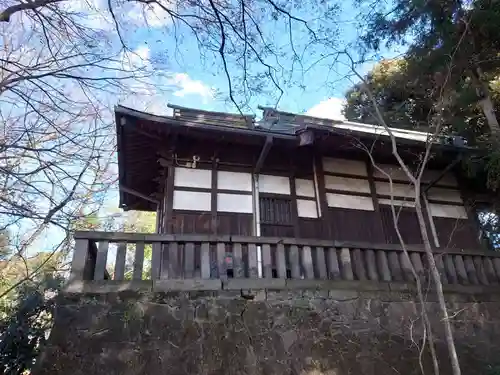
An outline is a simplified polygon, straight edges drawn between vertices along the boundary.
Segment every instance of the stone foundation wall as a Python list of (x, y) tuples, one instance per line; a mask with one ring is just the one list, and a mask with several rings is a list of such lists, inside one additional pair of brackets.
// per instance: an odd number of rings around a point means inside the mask
[[(283, 291), (259, 290), (248, 292), (222, 290), (209, 292), (128, 292), (96, 294), (65, 294), (60, 297), (55, 323), (48, 345), (38, 362), (34, 375), (136, 375), (140, 374), (157, 375), (270, 375), (274, 374), (307, 375), (359, 375), (420, 374), (419, 353), (422, 337), (422, 330), (419, 312), (421, 307), (410, 294), (391, 292), (356, 292), (345, 290), (305, 290)], [(500, 364), (500, 299), (495, 295), (484, 295), (476, 298), (470, 295), (449, 294), (448, 298), (463, 374), (490, 374), (492, 365)], [(430, 295), (426, 307), (430, 313), (438, 340), (436, 344), (440, 359), (441, 374), (450, 374), (446, 347), (442, 339), (442, 331), (437, 304)], [(433, 373), (428, 356), (426, 352), (420, 357), (426, 374)]]

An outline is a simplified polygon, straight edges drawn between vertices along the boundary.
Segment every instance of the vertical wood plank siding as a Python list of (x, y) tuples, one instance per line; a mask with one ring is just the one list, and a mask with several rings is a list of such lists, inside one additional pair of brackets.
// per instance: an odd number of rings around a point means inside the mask
[(294, 230), (293, 226), (283, 226), (273, 225), (261, 224), (261, 236), (268, 237), (294, 237)]
[[(260, 223), (261, 237), (283, 237), (328, 239), (346, 241), (399, 244), (390, 206), (377, 203), (373, 170), (369, 162), (367, 166), (367, 178), (374, 203), (375, 211), (369, 211), (327, 206), (322, 154), (314, 155), (312, 149), (298, 149), (291, 157), (290, 150), (284, 150), (279, 147), (272, 147), (261, 173), (290, 177), (292, 168), (294, 177), (314, 180), (314, 168), (316, 172), (316, 179), (319, 196), (317, 197), (321, 207), (321, 216), (317, 218), (296, 217), (296, 201), (293, 197), (295, 179), (290, 178), (292, 194), (288, 196), (267, 196), (264, 192), (259, 199)], [(230, 147), (218, 148), (220, 164), (207, 164), (203, 168), (212, 168), (212, 208), (210, 212), (203, 212), (172, 210), (175, 167), (171, 166), (166, 167), (164, 207), (160, 210), (163, 217), (162, 232), (184, 234), (253, 235), (253, 215), (249, 213), (235, 213), (217, 212), (217, 170), (250, 171), (255, 158), (255, 154), (242, 155), (233, 153)], [(440, 247), (479, 248), (476, 226), (471, 224), (471, 220), (433, 217)], [(401, 209), (397, 207), (399, 213), (399, 228), (406, 244), (422, 244), (419, 226), (414, 209), (407, 207)], [(188, 141), (177, 154), (189, 159), (203, 142), (193, 146)], [(232, 167), (222, 165), (227, 161), (243, 163), (241, 167)], [(207, 160), (214, 155), (213, 151), (204, 147), (206, 154), (201, 155)], [(261, 149), (249, 147), (248, 151), (258, 154)], [(339, 156), (349, 158), (348, 154)], [(290, 157), (293, 159), (291, 166)]]
[(252, 214), (232, 213), (225, 213), (219, 212), (217, 215), (217, 233), (224, 235), (240, 235), (251, 236), (252, 234), (253, 218)]
[(473, 225), (469, 219), (460, 219), (437, 217), (433, 217), (438, 239), (441, 247), (446, 248), (479, 248), (480, 244), (478, 238), (477, 230)]
[(319, 239), (328, 237), (323, 234), (322, 222), (320, 218), (299, 218), (298, 222), (299, 230), (299, 238), (308, 238), (312, 239), (315, 238)]
[(184, 212), (174, 211), (169, 221), (172, 229), (172, 232), (178, 234), (212, 234), (211, 225), (211, 214), (208, 212)]
[[(414, 208), (406, 207), (395, 207), (397, 214), (399, 211), (398, 226), (399, 230), (403, 239), (406, 244), (421, 244), (423, 243), (420, 232), (417, 216)], [(383, 223), (385, 235), (385, 242), (391, 244), (400, 244), (394, 224), (394, 221), (391, 207), (387, 205), (380, 205), (380, 211)]]
[(378, 214), (373, 211), (365, 211), (340, 208), (336, 207), (334, 208), (329, 208), (329, 216), (333, 224), (330, 225), (330, 230), (332, 234), (332, 239), (337, 240), (383, 243), (384, 241), (383, 235), (380, 230), (380, 225), (378, 221)]

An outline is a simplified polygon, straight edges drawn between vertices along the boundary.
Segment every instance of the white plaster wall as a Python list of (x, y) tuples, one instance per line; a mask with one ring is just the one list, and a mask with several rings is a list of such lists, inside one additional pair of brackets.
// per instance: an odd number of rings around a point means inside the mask
[[(393, 190), (392, 192), (394, 196), (399, 196), (413, 198), (415, 197), (415, 190), (413, 185), (407, 184), (401, 184), (393, 183)], [(390, 182), (375, 182), (376, 189), (376, 193), (380, 195), (391, 195), (390, 186)]]
[(222, 193), (217, 193), (217, 211), (222, 212), (247, 213), (253, 213), (253, 203), (251, 195), (232, 194)]
[(174, 186), (207, 188), (211, 188), (211, 180), (212, 172), (211, 170), (199, 169), (186, 168), (176, 167), (175, 169), (174, 182)]
[(296, 195), (298, 196), (315, 197), (315, 191), (314, 182), (313, 180), (301, 179), (295, 179), (296, 191)]
[(211, 194), (207, 192), (196, 192), (186, 191), (174, 190), (173, 199), (173, 209), (183, 210), (204, 211), (211, 211)]
[[(386, 164), (381, 164), (377, 163), (377, 166), (383, 170), (385, 172), (393, 179), (395, 179), (405, 181), (409, 181), (409, 180), (405, 172), (400, 167), (396, 165)], [(376, 168), (374, 167), (373, 171), (374, 177), (386, 179), (388, 180), (388, 178), (385, 174), (381, 172)]]
[(252, 191), (252, 177), (251, 173), (235, 172), (221, 171), (217, 171), (217, 188), (220, 189), (234, 190), (245, 191)]
[[(458, 187), (458, 182), (455, 176), (451, 173), (447, 173), (436, 183), (439, 185), (454, 187)], [(440, 176), (441, 172), (442, 171), (436, 170), (425, 170), (422, 177), (422, 182), (425, 183), (429, 183), (433, 181), (438, 177)]]
[(362, 161), (346, 159), (332, 158), (323, 158), (323, 167), (324, 171), (328, 172), (332, 172), (363, 176), (368, 176), (366, 165), (366, 163)]
[(452, 189), (432, 187), (428, 190), (427, 195), (428, 199), (435, 200), (457, 203), (461, 203), (463, 206), (463, 201), (460, 194), (460, 191)]
[(391, 203), (391, 200), (389, 199), (379, 199), (378, 202), (383, 205), (389, 205), (393, 204), (395, 206), (400, 207), (400, 206), (413, 208), (415, 207), (415, 203), (413, 199), (409, 200), (400, 200), (394, 199)]
[(325, 175), (325, 188), (328, 189), (357, 192), (370, 193), (370, 188), (368, 180), (350, 178), (335, 176)]
[(347, 195), (341, 194), (331, 193), (327, 193), (327, 199), (329, 207), (336, 207), (352, 209), (359, 210), (363, 210), (374, 211), (373, 201), (371, 197), (367, 197)]
[(259, 175), (259, 191), (262, 193), (271, 193), (291, 195), (290, 185), (290, 182), (288, 177), (281, 176), (263, 175)]
[(462, 219), (467, 219), (467, 212), (463, 206), (446, 205), (431, 203), (429, 203), (429, 210), (432, 216), (439, 217), (453, 218)]
[(317, 218), (318, 216), (317, 210), (316, 201), (310, 200), (305, 200), (299, 199), (297, 200), (297, 204), (298, 216), (300, 217)]

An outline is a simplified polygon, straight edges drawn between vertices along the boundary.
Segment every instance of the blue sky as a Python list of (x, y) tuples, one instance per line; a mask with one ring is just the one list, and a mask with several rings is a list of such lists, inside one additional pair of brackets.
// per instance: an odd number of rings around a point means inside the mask
[[(113, 105), (121, 104), (158, 114), (169, 114), (168, 103), (208, 110), (237, 112), (237, 108), (228, 101), (228, 83), (218, 54), (205, 53), (205, 58), (201, 58), (195, 39), (179, 24), (176, 29), (168, 17), (155, 9), (145, 9), (136, 3), (124, 2), (118, 11), (121, 32), (128, 45), (134, 52), (122, 56), (129, 66), (139, 65), (156, 72), (153, 77), (145, 81), (130, 83), (133, 94), (120, 92), (102, 94), (96, 96), (112, 110)], [(278, 105), (281, 110), (323, 117), (340, 118), (344, 93), (356, 81), (344, 59), (333, 65), (331, 56), (314, 65), (323, 55), (346, 48), (356, 58), (356, 51), (351, 45), (361, 32), (357, 18), (361, 10), (353, 6), (352, 1), (342, 3), (336, 14), (322, 21), (315, 17), (325, 11), (319, 1), (317, 8), (305, 7), (292, 7), (292, 15), (310, 21), (313, 28), (320, 27), (332, 28), (336, 37), (331, 39), (332, 50), (318, 48), (310, 49), (303, 56), (302, 63), (307, 72), (302, 75), (298, 64), (292, 62), (288, 29), (288, 24), (280, 20), (277, 24), (266, 11), (261, 14), (263, 31), (280, 51), (285, 51), (279, 62), (282, 66), (282, 75), (278, 77), (284, 93)], [(105, 49), (109, 39), (111, 49), (117, 47), (118, 41), (113, 22), (109, 18), (107, 0), (69, 0), (62, 4), (84, 16), (89, 27), (102, 30), (104, 39), (102, 44)], [(276, 106), (276, 95), (271, 95), (267, 92), (253, 94), (245, 111), (260, 115), (257, 105)], [(308, 33), (300, 23), (294, 22), (292, 28), (294, 45), (300, 55), (308, 40)], [(102, 216), (107, 216), (117, 212), (118, 201), (117, 186), (113, 186), (106, 195)], [(229, 71), (234, 81), (241, 76), (241, 72), (230, 58)], [(49, 230), (42, 240), (48, 247), (55, 241), (54, 231)], [(251, 75), (263, 72), (262, 64), (254, 63), (248, 66)], [(375, 64), (374, 60), (357, 67), (359, 73), (364, 74)], [(399, 51), (385, 51), (381, 54), (386, 58), (394, 57)], [(174, 30), (184, 37), (179, 40), (175, 38)], [(265, 60), (275, 67), (275, 61), (270, 57)], [(106, 121), (113, 122), (111, 114), (107, 113)], [(294, 73), (288, 76), (293, 63), (295, 68)], [(175, 0), (161, 0), (167, 3)], [(264, 87), (269, 88), (269, 81)]]
[[(208, 54), (202, 59), (195, 40), (183, 26), (177, 29), (178, 34), (185, 36), (180, 41), (175, 38), (173, 26), (168, 16), (158, 9), (140, 10), (135, 8), (123, 10), (127, 16), (135, 19), (132, 24), (126, 23), (122, 32), (129, 46), (136, 54), (129, 57), (139, 64), (143, 63), (161, 73), (159, 78), (150, 82), (150, 86), (143, 92), (147, 95), (133, 96), (117, 101), (121, 104), (158, 114), (170, 114), (167, 103), (208, 110), (231, 112), (237, 112), (235, 106), (228, 101), (228, 84), (219, 56)], [(290, 84), (281, 86), (286, 90), (278, 105), (278, 109), (298, 113), (307, 113), (314, 116), (323, 117), (340, 118), (344, 94), (357, 80), (352, 73), (345, 58), (332, 66), (332, 57), (317, 63), (302, 77), (297, 69)], [(335, 47), (337, 51), (346, 48), (356, 58), (356, 50), (351, 46), (362, 31), (359, 27), (359, 16), (362, 9), (355, 8), (351, 1), (343, 2), (334, 18), (325, 21), (338, 32)], [(289, 35), (285, 23), (276, 24), (271, 21), (263, 24), (264, 32), (272, 36), (273, 45), (289, 47)], [(257, 105), (275, 106), (275, 97), (264, 94), (254, 95), (245, 112), (252, 112), (260, 115)], [(295, 22), (292, 29), (297, 49), (300, 53), (301, 42), (306, 42), (307, 34), (304, 28)], [(305, 55), (303, 62), (305, 68), (309, 67), (328, 51), (316, 50)], [(108, 193), (106, 211), (115, 211), (118, 204), (117, 186)], [(357, 67), (359, 74), (366, 73), (375, 64), (377, 59), (372, 60)], [(309, 21), (312, 16), (303, 9), (302, 13), (294, 11), (293, 15)], [(401, 52), (387, 50), (379, 54), (385, 58), (392, 58)], [(291, 68), (291, 60), (280, 61), (284, 66), (284, 71)], [(237, 70), (230, 64), (229, 69), (232, 75), (237, 74)], [(325, 25), (312, 20), (311, 25), (317, 27)], [(259, 70), (262, 66), (250, 66), (249, 70)], [(102, 7), (102, 0), (93, 0)]]
[[(219, 56), (207, 54), (202, 61), (194, 38), (181, 26), (176, 30), (184, 37), (181, 42), (176, 42), (173, 27), (167, 16), (163, 16), (160, 10), (148, 12), (149, 27), (142, 22), (140, 27), (125, 29), (125, 35), (130, 47), (137, 51), (156, 69), (163, 72), (168, 71), (171, 76), (168, 83), (174, 87), (164, 90), (142, 108), (138, 108), (161, 114), (167, 113), (166, 103), (209, 110), (235, 112), (237, 108), (228, 101), (228, 85)], [(279, 83), (285, 92), (278, 105), (278, 109), (300, 113), (312, 110), (312, 114), (320, 116), (340, 115), (341, 99), (355, 80), (348, 66), (341, 62), (331, 66), (332, 57), (315, 65), (302, 78), (297, 67), (289, 85)], [(354, 42), (360, 31), (356, 18), (361, 10), (354, 7), (350, 2), (344, 2), (337, 15), (330, 22), (338, 31), (337, 49), (349, 48), (350, 53), (356, 55), (354, 50), (348, 46)], [(285, 23), (263, 23), (265, 31), (271, 36), (275, 45), (288, 48), (289, 38)], [(257, 105), (275, 106), (276, 98), (263, 93), (253, 96), (245, 112), (253, 111), (257, 113)], [(301, 42), (305, 42), (307, 36), (304, 28), (295, 22), (292, 29), (300, 54)], [(315, 50), (314, 53), (307, 53), (302, 61), (306, 69), (321, 56), (322, 51)], [(371, 68), (373, 62), (360, 65), (357, 70), (363, 74)], [(142, 107), (137, 100), (124, 100), (123, 104), (135, 107)], [(286, 70), (291, 69), (291, 59), (280, 61)], [(298, 12), (293, 13), (298, 17), (308, 19), (312, 16)], [(384, 51), (384, 57), (393, 57), (398, 52)], [(229, 70), (232, 75), (237, 75), (239, 71), (230, 65)], [(257, 71), (263, 67), (255, 64), (248, 69)], [(138, 16), (139, 21), (143, 21), (142, 16)], [(312, 26), (319, 26), (313, 22)]]

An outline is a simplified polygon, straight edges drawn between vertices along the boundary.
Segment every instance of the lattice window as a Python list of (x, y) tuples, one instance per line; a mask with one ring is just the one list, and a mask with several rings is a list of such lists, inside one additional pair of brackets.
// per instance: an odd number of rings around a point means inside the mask
[(260, 219), (262, 224), (283, 225), (292, 225), (292, 203), (291, 199), (282, 198), (260, 197)]

